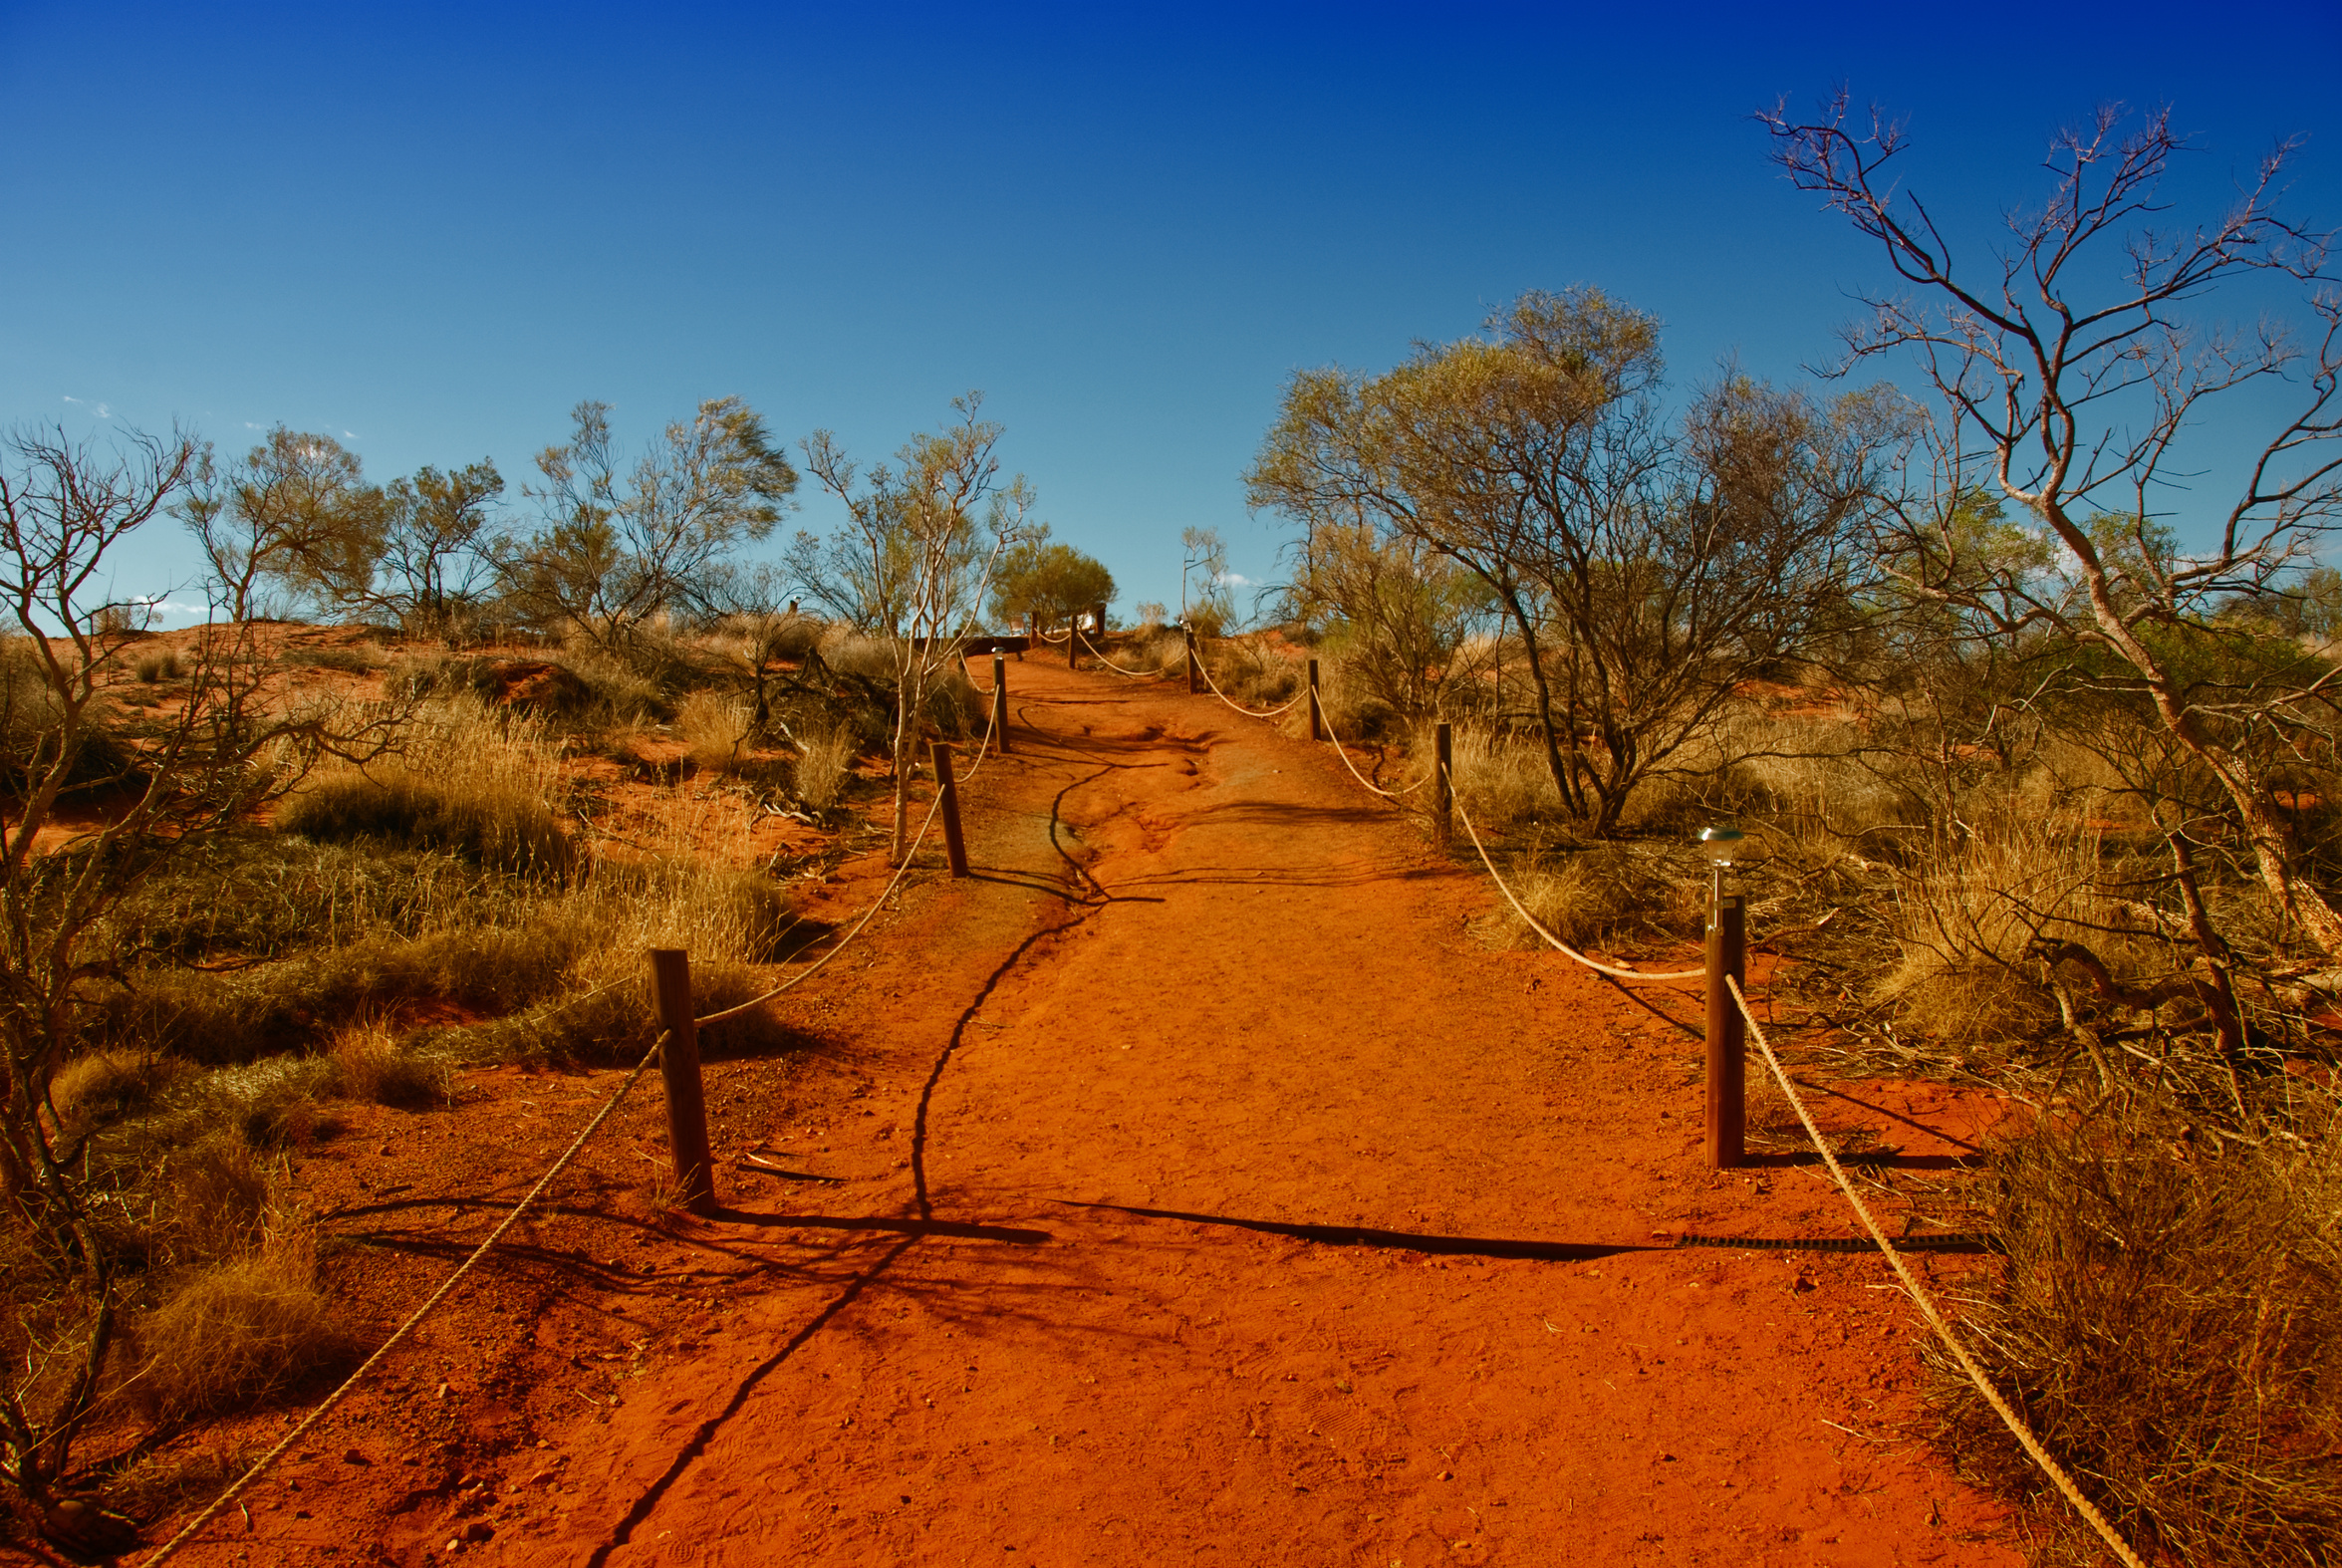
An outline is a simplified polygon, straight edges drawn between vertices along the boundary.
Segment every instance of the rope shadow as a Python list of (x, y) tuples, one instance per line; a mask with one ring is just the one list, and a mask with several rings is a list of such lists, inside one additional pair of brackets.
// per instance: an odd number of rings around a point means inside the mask
[(1118, 1204), (1057, 1199), (1063, 1206), (1114, 1211), (1139, 1217), (1173, 1220), (1240, 1229), (1323, 1244), (1414, 1251), (1428, 1254), (1566, 1262), (1595, 1260), (1628, 1253), (1669, 1250), (1644, 1244), (1594, 1244), (1460, 1236), (1408, 1232), (1369, 1227), (1283, 1222)]

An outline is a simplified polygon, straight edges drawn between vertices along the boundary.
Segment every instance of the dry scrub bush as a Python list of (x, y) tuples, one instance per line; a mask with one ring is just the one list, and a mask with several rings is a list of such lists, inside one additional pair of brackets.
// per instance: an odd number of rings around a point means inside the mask
[(336, 1069), (338, 1090), (349, 1098), (388, 1106), (415, 1108), (446, 1102), (452, 1086), (447, 1063), (403, 1052), (396, 1034), (386, 1021), (375, 1019), (337, 1029), (327, 1052)]
[(136, 661), (134, 667), (135, 678), (141, 683), (152, 684), (178, 679), (183, 672), (182, 664), (175, 653), (167, 650), (141, 655)]
[(281, 1220), (248, 1252), (194, 1270), (131, 1333), (139, 1369), (128, 1389), (154, 1418), (170, 1421), (251, 1408), (346, 1358), (351, 1346), (318, 1282), (314, 1241), (307, 1229)]
[(574, 849), (547, 803), (558, 786), (557, 762), (543, 740), (542, 720), (493, 712), (475, 699), (458, 699), (418, 709), (408, 726), (398, 755), (377, 761), (372, 768), (322, 771), (279, 809), (279, 829), (322, 843), (363, 839), (453, 852), (486, 867), (548, 875), (566, 874), (574, 862)]
[[(1628, 933), (1678, 935), (1697, 932), (1703, 920), (1705, 886), (1695, 869), (1630, 844), (1604, 843), (1589, 848), (1523, 857), (1506, 876), (1516, 896), (1534, 918), (1557, 937), (1576, 946), (1594, 944)], [(1542, 940), (1513, 915), (1519, 945), (1538, 946)]]
[[(2162, 1089), (2128, 1088), (2085, 1112), (2057, 1112), (1994, 1150), (1988, 1199), (2005, 1256), (1999, 1288), (1965, 1305), (1969, 1342), (1988, 1373), (2148, 1559), (2182, 1564), (2332, 1565), (2342, 1544), (2342, 1129), (2330, 1091), (2297, 1089), (2319, 1098), (2276, 1113), (2256, 1144), (2198, 1138), (2199, 1114)], [(1940, 1441), (2008, 1495), (2034, 1502), (2045, 1562), (2080, 1565), (2100, 1561), (2097, 1543), (1941, 1351), (1931, 1349)]]
[(1926, 1032), (1950, 1040), (2004, 1039), (2056, 1028), (2061, 1018), (2029, 947), (2037, 940), (2078, 940), (2091, 947), (2120, 975), (2143, 970), (2145, 956), (2107, 933), (2136, 921), (2132, 909), (2104, 895), (2100, 839), (2050, 823), (2009, 820), (1981, 825), (1966, 838), (1940, 837), (1915, 866), (1898, 876), (1889, 922), (1901, 959), (1875, 986), (1877, 999), (1896, 1004)]
[(739, 696), (708, 690), (691, 691), (677, 706), (671, 726), (674, 737), (684, 745), (690, 765), (700, 773), (722, 773), (736, 770), (755, 734), (751, 705)]
[(76, 1057), (62, 1067), (50, 1084), (50, 1102), (64, 1128), (80, 1130), (107, 1125), (145, 1108), (184, 1071), (184, 1065), (146, 1049), (99, 1048)]
[(1305, 664), (1252, 638), (1240, 638), (1213, 642), (1206, 654), (1213, 682), (1228, 699), (1253, 707), (1275, 706), (1293, 697), (1306, 682)]
[[(1485, 838), (1538, 821), (1554, 820), (1560, 816), (1560, 801), (1541, 751), (1535, 743), (1475, 729), (1456, 729), (1451, 736), (1451, 775), (1456, 801)], [(1416, 749), (1419, 755), (1432, 755), (1431, 735), (1419, 731)]]
[(843, 727), (801, 737), (801, 751), (795, 762), (794, 782), (796, 797), (816, 815), (828, 813), (837, 807), (851, 778), (857, 743), (852, 730)]

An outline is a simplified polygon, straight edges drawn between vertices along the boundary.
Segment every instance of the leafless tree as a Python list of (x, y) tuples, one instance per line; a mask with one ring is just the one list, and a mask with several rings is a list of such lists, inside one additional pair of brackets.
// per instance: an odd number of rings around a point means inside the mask
[[(2113, 654), (2122, 668), (2109, 693), (2133, 692), (2225, 794), (2267, 894), (2325, 953), (2342, 958), (2342, 916), (2301, 872), (2261, 754), (2330, 722), (2331, 662), (2294, 658), (2239, 679), (2203, 677), (2205, 645), (2241, 634), (2217, 620), (2223, 606), (2286, 592), (2342, 509), (2342, 307), (2328, 270), (2329, 237), (2278, 213), (2278, 195), (2298, 141), (2273, 146), (2224, 212), (2195, 226), (2171, 218), (2166, 185), (2187, 146), (2166, 110), (2139, 116), (2112, 105), (2050, 140), (2041, 204), (2010, 211), (1997, 249), (1961, 252), (1928, 205), (1900, 181), (1906, 129), (1877, 111), (1858, 118), (1841, 91), (1809, 122), (1778, 108), (1760, 116), (1787, 177), (1880, 246), (1905, 290), (1867, 296), (1868, 317), (1847, 331), (1847, 365), (1889, 353), (1915, 356), (1942, 409), (1930, 439), (1934, 504), (1904, 508), (1885, 519), (1876, 553), (1914, 595), (1950, 605), (1999, 636), (2048, 631)], [(2257, 388), (2290, 395), (2291, 407), (2249, 452), (2226, 502), (2202, 502), (2195, 486), (2219, 458), (2205, 418), (2222, 398)], [(1998, 548), (1980, 560), (1962, 508), (1979, 484), (2008, 497), (2039, 532), (2041, 556)], [(2203, 319), (2200, 306), (2216, 288), (2257, 281), (2282, 285), (2299, 313), (2232, 328)]]

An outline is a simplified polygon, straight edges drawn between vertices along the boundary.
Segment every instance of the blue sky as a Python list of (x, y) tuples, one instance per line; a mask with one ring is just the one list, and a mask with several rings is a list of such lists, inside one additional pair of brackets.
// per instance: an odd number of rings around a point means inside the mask
[[(2307, 132), (2292, 209), (2342, 225), (2342, 22), (2332, 6), (1903, 8), (1249, 7), (277, 8), (0, 5), (0, 420), (193, 427), (233, 452), (273, 422), (348, 436), (375, 479), (491, 456), (516, 483), (582, 396), (613, 402), (620, 434), (636, 441), (710, 395), (745, 395), (789, 442), (821, 425), (870, 458), (945, 418), (953, 394), (980, 388), (1060, 537), (1106, 560), (1132, 604), (1176, 598), (1181, 527), (1217, 526), (1245, 578), (1277, 577), (1278, 523), (1246, 514), (1239, 480), (1293, 369), (1389, 366), (1417, 340), (1455, 338), (1522, 289), (1594, 283), (1660, 316), (1679, 383), (1735, 354), (1745, 370), (1789, 382), (1829, 354), (1852, 289), (1881, 282), (1880, 259), (1776, 176), (1749, 112), (1784, 95), (1806, 104), (1840, 81), (1910, 118), (1913, 183), (1981, 239), (2003, 205), (2032, 195), (2048, 131), (2105, 99), (2171, 104), (2204, 145), (2178, 194), (2200, 212), (2278, 134)], [(159, 527), (122, 567), (126, 591), (187, 581), (192, 554)], [(795, 525), (825, 529), (835, 515), (809, 492)]]

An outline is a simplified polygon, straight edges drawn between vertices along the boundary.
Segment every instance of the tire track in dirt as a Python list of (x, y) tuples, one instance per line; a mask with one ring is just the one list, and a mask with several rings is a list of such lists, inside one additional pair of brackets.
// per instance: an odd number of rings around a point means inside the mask
[(825, 995), (872, 1092), (822, 1136), (835, 1188), (759, 1186), (706, 1231), (766, 1267), (726, 1327), (564, 1439), (570, 1486), (557, 1509), (476, 1549), (490, 1561), (800, 1563), (2015, 1563), (2015, 1553), (1974, 1537), (1992, 1511), (1893, 1432), (1914, 1413), (1906, 1332), (1865, 1259), (1655, 1250), (1656, 1224), (1773, 1234), (1841, 1232), (1832, 1194), (1800, 1168), (1714, 1176), (1699, 1168), (1695, 1045), (1632, 1032), (1616, 993), (1540, 954), (1488, 950), (1469, 934), (1493, 897), (1349, 784), (1332, 759), (1201, 698), (1022, 664), (1015, 747), (975, 788), (974, 880), (925, 886)]

